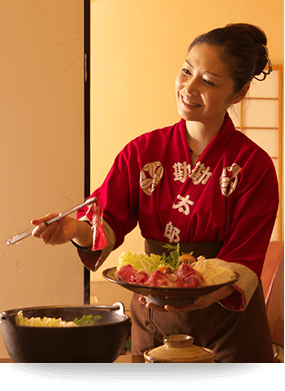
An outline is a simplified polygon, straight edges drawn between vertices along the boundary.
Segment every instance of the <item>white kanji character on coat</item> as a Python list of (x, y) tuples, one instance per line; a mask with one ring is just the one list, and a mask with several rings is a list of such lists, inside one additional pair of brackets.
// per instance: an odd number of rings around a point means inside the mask
[(165, 228), (164, 237), (168, 238), (170, 243), (178, 243), (180, 242), (180, 238), (179, 233), (180, 235), (180, 230), (172, 225), (172, 222), (168, 222), (170, 223), (167, 223)]
[(210, 166), (206, 167), (203, 163), (199, 162), (198, 162), (190, 175), (190, 177), (195, 185), (201, 183), (204, 185), (205, 185), (211, 176), (212, 174), (210, 171)]
[(172, 207), (175, 209), (178, 209), (178, 211), (184, 213), (185, 215), (189, 215), (190, 211), (190, 207), (188, 206), (192, 206), (196, 203), (188, 199), (191, 197), (188, 195), (185, 197), (178, 195), (177, 198), (181, 201), (176, 204), (174, 203)]
[(183, 183), (184, 183), (191, 170), (191, 166), (184, 161), (183, 163), (180, 162), (176, 163), (173, 165), (174, 171), (173, 176), (174, 174), (174, 181), (180, 181)]

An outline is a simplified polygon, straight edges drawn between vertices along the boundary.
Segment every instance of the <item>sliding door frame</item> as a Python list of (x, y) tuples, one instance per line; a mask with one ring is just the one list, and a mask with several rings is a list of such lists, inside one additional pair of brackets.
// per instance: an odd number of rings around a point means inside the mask
[[(90, 0), (84, 0), (84, 199), (88, 198), (90, 194), (90, 157), (91, 153), (90, 148), (90, 45)], [(84, 304), (90, 304), (90, 271), (84, 266)]]

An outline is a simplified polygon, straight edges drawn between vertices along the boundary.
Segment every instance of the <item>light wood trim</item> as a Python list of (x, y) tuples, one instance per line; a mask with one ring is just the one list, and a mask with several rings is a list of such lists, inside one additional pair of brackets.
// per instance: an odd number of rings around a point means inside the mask
[(251, 129), (266, 130), (279, 130), (279, 127), (259, 127), (250, 126), (246, 127), (243, 127), (243, 129)]
[(279, 100), (278, 96), (277, 98), (271, 97), (245, 97), (244, 100), (274, 100), (278, 101)]
[(278, 133), (278, 146), (277, 144), (279, 160), (278, 161), (278, 172), (279, 190), (280, 200), (279, 209), (278, 216), (279, 214), (278, 223), (278, 240), (283, 241), (284, 239), (284, 212), (283, 208), (284, 192), (283, 186), (284, 182), (283, 171), (284, 157), (283, 144), (284, 140), (283, 117), (283, 80), (284, 76), (283, 71), (283, 66), (276, 66), (272, 68), (279, 71), (279, 77), (278, 96), (279, 96), (278, 115), (279, 126)]
[[(284, 240), (284, 225), (283, 206), (284, 194), (283, 185), (284, 181), (283, 174), (284, 176), (283, 169), (284, 160), (283, 143), (284, 141), (283, 132), (283, 78), (284, 78), (282, 65), (273, 65), (272, 68), (273, 70), (278, 71), (278, 98), (268, 97), (245, 97), (240, 103), (240, 126), (236, 127), (238, 129), (242, 132), (247, 129), (268, 129), (277, 130), (277, 156), (271, 156), (272, 159), (277, 160), (276, 166), (279, 186), (279, 195), (280, 199), (279, 208), (277, 216), (277, 240), (282, 241)], [(249, 127), (243, 126), (243, 107), (245, 100), (259, 100), (278, 101), (278, 127)]]
[(240, 103), (240, 126), (239, 128), (242, 133), (243, 131), (243, 99)]

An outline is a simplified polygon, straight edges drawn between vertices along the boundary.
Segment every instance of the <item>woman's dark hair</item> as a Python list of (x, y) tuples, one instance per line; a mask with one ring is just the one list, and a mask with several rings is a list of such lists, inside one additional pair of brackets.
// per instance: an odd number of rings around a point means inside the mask
[[(205, 43), (212, 46), (217, 46), (224, 50), (221, 51), (221, 58), (229, 67), (230, 75), (234, 81), (235, 85), (235, 92), (240, 91), (245, 84), (251, 82), (252, 78), (256, 78), (258, 80), (264, 80), (267, 75), (272, 71), (271, 63), (268, 57), (267, 40), (265, 33), (258, 27), (248, 24), (237, 23), (239, 24), (231, 24), (227, 25), (223, 28), (218, 28), (197, 37), (192, 43), (189, 48), (189, 51), (197, 44)], [(269, 70), (267, 72), (263, 71), (268, 63)], [(261, 78), (256, 77), (261, 74), (262, 74)]]

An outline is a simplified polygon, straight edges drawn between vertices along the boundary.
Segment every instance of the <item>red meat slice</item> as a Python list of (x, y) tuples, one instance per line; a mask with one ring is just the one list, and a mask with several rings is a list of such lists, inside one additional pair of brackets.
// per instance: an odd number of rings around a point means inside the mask
[(144, 282), (148, 279), (149, 275), (146, 271), (142, 269), (138, 271), (136, 271), (129, 263), (128, 265), (124, 265), (117, 273), (117, 275), (123, 282), (135, 284), (144, 284)]
[(195, 270), (188, 264), (184, 263), (183, 262), (175, 272), (176, 275), (180, 278), (184, 278), (184, 277), (189, 275), (190, 274), (195, 274)]
[(137, 273), (137, 272), (129, 263), (128, 265), (121, 266), (123, 267), (117, 272), (117, 275), (122, 281), (127, 283), (131, 282), (131, 277)]
[(89, 207), (87, 211), (86, 216), (89, 220), (92, 226), (93, 234), (93, 242), (92, 251), (101, 250), (107, 245), (107, 240), (104, 228), (103, 221), (103, 212), (101, 206), (101, 205), (98, 199), (96, 199)]
[(117, 272), (117, 276), (124, 282), (134, 284), (156, 287), (196, 287), (205, 285), (205, 283), (202, 276), (189, 265), (184, 263), (182, 263), (178, 269), (173, 273), (164, 273), (158, 270), (151, 273), (150, 277), (148, 272), (142, 269), (137, 271), (129, 264), (124, 266)]
[(179, 267), (175, 272), (174, 274), (176, 274), (179, 280), (179, 285), (185, 287), (196, 287), (205, 285), (204, 281), (202, 276), (189, 265), (188, 264), (182, 263)]
[(130, 282), (136, 284), (141, 284), (141, 285), (145, 283), (145, 282), (149, 277), (149, 275), (145, 270), (141, 269), (131, 276)]
[(197, 287), (201, 286), (201, 282), (199, 278), (198, 279), (196, 275), (190, 275), (188, 276), (183, 278), (183, 286), (186, 287)]
[(160, 271), (154, 271), (150, 276), (145, 282), (144, 285), (146, 285), (156, 287), (177, 287), (176, 280), (177, 282), (177, 276), (174, 274), (166, 274)]

